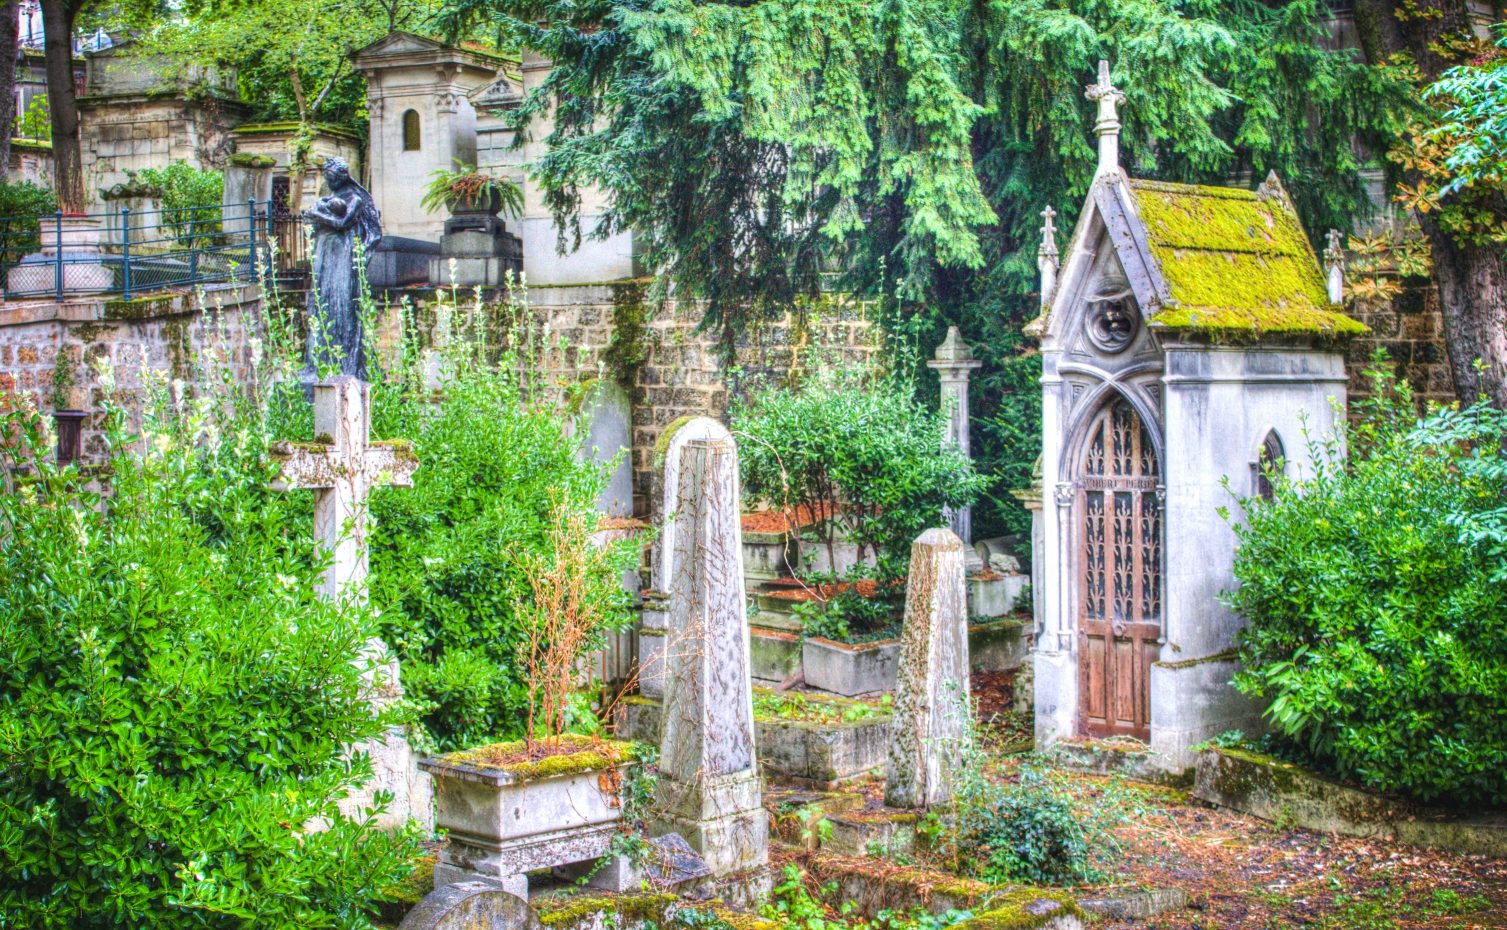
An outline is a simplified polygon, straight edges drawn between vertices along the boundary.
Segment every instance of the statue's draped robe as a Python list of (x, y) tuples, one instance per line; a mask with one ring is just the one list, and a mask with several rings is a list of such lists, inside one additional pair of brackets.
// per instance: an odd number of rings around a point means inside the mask
[(346, 202), (345, 216), (337, 216), (318, 203), (304, 214), (313, 225), (315, 234), (312, 264), (314, 283), (308, 294), (307, 314), (309, 329), (306, 360), (308, 372), (314, 379), (339, 374), (366, 378), (366, 363), (359, 299), (360, 280), (357, 274), (355, 255), (358, 241), (367, 255), (380, 238), (375, 206), (367, 192), (352, 181), (331, 194)]

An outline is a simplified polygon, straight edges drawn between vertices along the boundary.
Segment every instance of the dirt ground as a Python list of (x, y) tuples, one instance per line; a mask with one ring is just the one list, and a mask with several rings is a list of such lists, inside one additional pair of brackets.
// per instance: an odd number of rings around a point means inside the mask
[[(1298, 927), (1319, 930), (1422, 930), (1426, 928), (1507, 928), (1507, 860), (1444, 853), (1384, 842), (1319, 834), (1283, 827), (1208, 806), (1182, 792), (1083, 775), (1065, 774), (1085, 804), (1108, 803), (1124, 810), (1124, 822), (1113, 830), (1122, 847), (1109, 866), (1125, 884), (1149, 887), (1178, 887), (1190, 894), (1190, 908), (1142, 921), (1096, 921), (1095, 929), (1150, 928), (1161, 930), (1281, 930)], [(973, 684), (981, 725), (1007, 747), (1029, 732), (1029, 724), (1009, 712), (1009, 676), (987, 676)], [(1022, 756), (1001, 758), (999, 776), (1009, 778)]]

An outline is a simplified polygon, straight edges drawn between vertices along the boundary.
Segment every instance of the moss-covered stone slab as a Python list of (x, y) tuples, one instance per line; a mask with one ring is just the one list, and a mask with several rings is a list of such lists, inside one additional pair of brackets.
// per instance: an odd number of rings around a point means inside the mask
[(1192, 773), (1168, 771), (1167, 761), (1138, 740), (1062, 740), (1052, 744), (1045, 754), (1056, 764), (1072, 771), (1103, 775), (1115, 775), (1134, 781), (1174, 788), (1188, 788), (1192, 783)]
[(795, 633), (778, 630), (752, 628), (750, 632), (750, 655), (751, 675), (755, 680), (777, 684), (785, 682), (800, 672), (802, 667), (802, 653), (800, 637)]
[(1027, 655), (1027, 650), (1022, 620), (1013, 618), (997, 619), (971, 623), (968, 629), (970, 668), (976, 671), (1012, 671), (1019, 668)]
[(846, 856), (819, 852), (810, 857), (807, 869), (820, 884), (835, 883), (841, 900), (852, 903), (860, 915), (871, 917), (886, 909), (905, 911), (918, 907), (939, 915), (951, 910), (972, 910), (977, 913), (993, 896), (1008, 890), (945, 872), (914, 866), (903, 866), (886, 859), (857, 856)]
[(1429, 808), (1344, 785), (1290, 763), (1246, 750), (1214, 747), (1199, 754), (1193, 795), (1201, 800), (1267, 820), (1321, 832), (1380, 839), (1460, 853), (1507, 857), (1507, 815), (1496, 813), (1464, 815)]
[(1186, 908), (1188, 904), (1188, 893), (1181, 888), (1128, 888), (1108, 890), (1078, 901), (1078, 905), (1085, 913), (1113, 920), (1129, 921), (1146, 919), (1161, 914)]
[(838, 855), (883, 857), (911, 853), (916, 846), (919, 817), (915, 811), (881, 808), (873, 810), (856, 810), (835, 814), (829, 817), (830, 830), (821, 843), (821, 849)]
[(765, 804), (770, 813), (772, 837), (783, 843), (810, 851), (819, 848), (824, 830), (822, 825), (832, 816), (859, 809), (865, 804), (863, 795), (855, 792), (825, 791), (798, 788), (794, 789), (776, 787), (766, 791)]
[(953, 926), (967, 930), (1079, 930), (1083, 927), (1085, 914), (1070, 895), (1056, 890), (1018, 889), (1001, 894), (989, 900), (988, 909)]

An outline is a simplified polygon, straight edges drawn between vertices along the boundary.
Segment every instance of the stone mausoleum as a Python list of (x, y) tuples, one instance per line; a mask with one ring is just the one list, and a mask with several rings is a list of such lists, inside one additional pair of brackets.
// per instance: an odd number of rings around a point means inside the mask
[(1098, 103), (1099, 165), (1059, 274), (1049, 209), (1041, 251), (1043, 315), (1027, 329), (1041, 340), (1043, 408), (1042, 508), (1035, 537), (1040, 606), (1034, 667), (1037, 743), (1127, 736), (1148, 743), (1153, 767), (1181, 771), (1192, 764), (1191, 746), (1229, 729), (1260, 730), (1260, 708), (1232, 689), (1235, 640), (1242, 621), (1218, 599), (1231, 586), (1235, 537), (1220, 510), (1267, 490), (1265, 466), (1300, 475), (1312, 466), (1304, 434), (1324, 435), (1342, 415), (1346, 398), (1345, 340), (1366, 330), (1342, 312), (1337, 265), (1329, 283), (1285, 190), (1273, 175), (1255, 191), (1129, 179), (1118, 165), (1118, 92), (1102, 63), (1099, 82), (1087, 91)]

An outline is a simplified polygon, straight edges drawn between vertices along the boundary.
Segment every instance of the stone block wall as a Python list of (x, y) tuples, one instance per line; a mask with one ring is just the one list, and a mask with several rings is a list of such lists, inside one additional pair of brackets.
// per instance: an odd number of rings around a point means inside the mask
[(1371, 394), (1370, 384), (1363, 373), (1371, 367), (1371, 357), (1377, 348), (1385, 349), (1392, 361), (1396, 374), (1411, 385), (1420, 399), (1447, 403), (1455, 399), (1443, 329), (1438, 291), (1429, 280), (1405, 282), (1402, 293), (1389, 300), (1357, 300), (1346, 311), (1370, 328), (1371, 332), (1353, 341), (1347, 350), (1347, 371), (1349, 375), (1349, 395), (1352, 401)]
[(92, 297), (62, 302), (37, 301), (0, 303), (0, 395), (25, 397), (45, 414), (64, 409), (86, 410), (82, 450), (85, 461), (98, 461), (104, 452), (99, 413), (103, 401), (97, 369), (106, 362), (113, 371), (120, 403), (132, 417), (139, 418), (144, 382), (158, 376), (192, 382), (211, 366), (226, 366), (240, 384), (252, 377), (250, 333), (255, 332), (261, 297), (255, 286), (235, 285), (208, 289), (201, 294), (165, 293), (131, 299)]
[[(654, 517), (646, 502), (659, 499), (655, 450), (662, 431), (680, 418), (706, 415), (724, 419), (733, 400), (761, 383), (786, 381), (805, 364), (859, 362), (872, 357), (879, 349), (879, 327), (868, 318), (864, 304), (832, 300), (803, 318), (792, 313), (737, 339), (730, 366), (719, 357), (717, 333), (699, 330), (705, 307), (698, 303), (663, 303), (647, 298), (647, 278), (588, 285), (530, 286), (527, 299), (534, 319), (560, 347), (545, 363), (554, 370), (552, 380), (563, 386), (597, 378), (616, 379), (628, 389), (632, 401), (631, 436), (635, 513)], [(407, 295), (417, 305), (421, 330), (434, 298), (433, 292)]]

